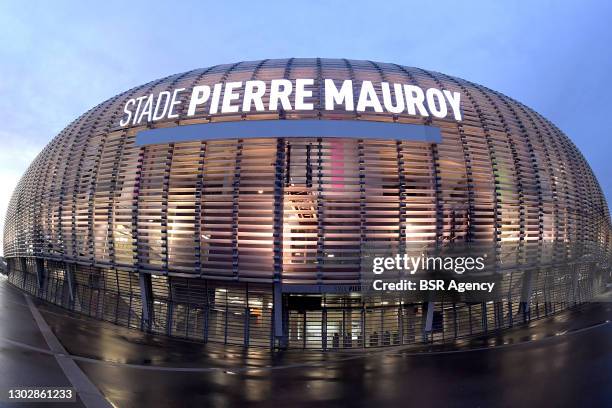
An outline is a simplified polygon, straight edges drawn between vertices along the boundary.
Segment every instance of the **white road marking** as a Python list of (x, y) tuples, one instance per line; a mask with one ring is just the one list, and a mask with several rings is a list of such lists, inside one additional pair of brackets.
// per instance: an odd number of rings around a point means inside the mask
[(30, 297), (24, 294), (25, 299), (42, 335), (63, 372), (77, 392), (84, 405), (88, 408), (111, 408), (112, 406), (104, 397), (93, 383), (89, 379), (78, 366), (54, 334), (30, 298)]

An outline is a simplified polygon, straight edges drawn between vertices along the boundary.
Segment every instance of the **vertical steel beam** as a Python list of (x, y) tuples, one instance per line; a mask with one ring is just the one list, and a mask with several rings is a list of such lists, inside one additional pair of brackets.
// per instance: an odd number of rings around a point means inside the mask
[(453, 315), (453, 319), (454, 335), (455, 340), (458, 336), (458, 326), (457, 311), (456, 304), (454, 301), (452, 305)]
[(365, 304), (366, 303), (362, 304), (361, 315), (361, 327), (362, 347), (366, 349), (366, 333), (367, 335), (366, 328), (366, 308)]
[(168, 217), (169, 193), (172, 162), (174, 152), (174, 143), (170, 143), (167, 151), (164, 166), (164, 173), (162, 185), (162, 191), (161, 198), (162, 202), (161, 207), (161, 216), (160, 227), (162, 252), (161, 256), (162, 260), (162, 270), (167, 273), (168, 269), (169, 246), (168, 243)]
[(152, 289), (151, 278), (150, 274), (140, 273), (139, 276), (139, 283), (141, 296), (142, 314), (141, 328), (145, 331), (150, 331), (152, 327), (153, 317)]
[(325, 259), (325, 249), (324, 224), (325, 226), (324, 218), (323, 183), (323, 153), (322, 138), (317, 138), (317, 154), (316, 165), (317, 173), (316, 177), (317, 183), (316, 208), (317, 230), (317, 270), (316, 274), (317, 284), (323, 284), (323, 266)]
[(239, 263), (240, 259), (239, 254), (238, 231), (239, 229), (240, 193), (241, 171), (242, 152), (244, 143), (242, 139), (238, 139), (236, 147), (235, 162), (232, 184), (232, 217), (231, 226), (232, 264), (232, 273), (234, 278), (238, 280), (240, 272)]
[(23, 282), (23, 286), (27, 291), (26, 281), (27, 283), (27, 262), (25, 257), (21, 257), (17, 259), (19, 259), (21, 270)]
[(322, 329), (322, 349), (325, 350), (327, 349), (327, 308), (328, 307), (324, 306), (322, 312)]
[(274, 344), (280, 348), (286, 348), (288, 339), (288, 331), (284, 324), (283, 296), (282, 291), (283, 253), (284, 191), (286, 152), (285, 138), (278, 138), (277, 143), (275, 169), (274, 202), (273, 244), (274, 263), (273, 290), (273, 308)]
[(211, 306), (209, 289), (208, 284), (208, 279), (205, 282), (205, 290), (206, 298), (203, 313), (203, 338), (205, 343), (209, 342), (208, 341), (209, 329), (209, 318), (210, 320), (209, 314)]
[(287, 339), (285, 333), (283, 314), (283, 302), (282, 285), (280, 281), (273, 283), (273, 294), (274, 332), (274, 336), (276, 345), (280, 348), (285, 348), (287, 344)]
[[(204, 230), (202, 223), (202, 202), (204, 179), (204, 169), (207, 143), (203, 142), (203, 140), (200, 144), (197, 179), (194, 193), (195, 201), (195, 216), (194, 221), (195, 225), (194, 232), (194, 245), (195, 265), (196, 271), (201, 277), (202, 273), (202, 241)], [(207, 259), (207, 254), (205, 254), (205, 259)]]
[(431, 333), (433, 329), (433, 325), (434, 309), (435, 305), (433, 301), (429, 301), (424, 303), (423, 308), (424, 306), (424, 321), (422, 337), (423, 337), (423, 341), (427, 341), (428, 337)]
[(66, 279), (68, 286), (70, 301), (71, 307), (74, 303), (76, 298), (76, 282), (75, 277), (76, 269), (76, 265), (69, 263), (65, 263), (65, 269)]
[(398, 247), (398, 253), (402, 258), (406, 252), (407, 240), (406, 241), (407, 212), (406, 189), (405, 164), (402, 149), (402, 141), (396, 141), (397, 159), (399, 203), (398, 201), (399, 210)]
[(367, 242), (366, 230), (367, 226), (366, 195), (366, 187), (365, 178), (366, 176), (364, 144), (363, 139), (358, 139), (357, 143), (359, 167), (359, 171), (358, 175), (359, 179), (359, 229), (360, 233), (359, 242), (359, 278), (361, 282), (365, 278), (362, 276), (364, 268), (363, 262), (364, 256), (364, 248)]
[(249, 292), (249, 286), (246, 282), (245, 289), (245, 295), (246, 305), (244, 309), (244, 319), (243, 326), (244, 330), (243, 335), (243, 342), (244, 346), (249, 346), (250, 328), (250, 315)]
[(398, 332), (399, 344), (404, 344), (404, 317), (405, 309), (403, 304), (400, 304), (397, 309), (398, 311)]
[(249, 339), (250, 333), (250, 308), (247, 306), (244, 310), (244, 323), (243, 321), (244, 326), (243, 341), (243, 345), (248, 347), (250, 338)]
[(519, 313), (522, 313), (524, 323), (530, 320), (530, 301), (531, 299), (533, 282), (531, 270), (528, 270), (523, 273), (522, 279), (521, 296), (521, 300), (519, 308)]
[[(174, 309), (174, 304), (171, 298), (167, 301), (167, 311), (166, 328), (166, 332), (168, 336), (172, 336), (172, 332), (174, 317), (173, 313)], [(227, 319), (227, 310), (226, 312), (226, 321)], [(226, 331), (227, 329), (227, 320), (226, 322)]]
[(37, 279), (38, 289), (44, 291), (46, 288), (47, 274), (44, 265), (44, 260), (39, 258), (35, 258), (36, 268)]
[(487, 303), (482, 301), (481, 306), (481, 321), (482, 329), (484, 333), (487, 333), (488, 329), (488, 318)]

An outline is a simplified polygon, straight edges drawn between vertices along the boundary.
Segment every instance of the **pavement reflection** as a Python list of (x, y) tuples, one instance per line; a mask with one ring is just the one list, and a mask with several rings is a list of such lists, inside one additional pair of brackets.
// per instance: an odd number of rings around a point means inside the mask
[[(37, 302), (42, 315), (66, 349), (89, 378), (114, 405), (122, 407), (203, 406), (320, 406), (392, 407), (417, 405), (434, 406), (608, 406), (612, 400), (612, 324), (608, 323), (612, 314), (612, 304), (605, 302), (587, 305), (515, 330), (460, 342), (450, 345), (391, 348), (364, 352), (319, 352), (292, 350), (274, 353), (264, 349), (231, 347), (149, 335), (65, 312), (57, 307)], [(2, 281), (0, 287), (0, 336), (43, 348), (35, 327), (30, 327), (21, 292)], [(36, 366), (33, 362), (24, 369), (34, 371), (37, 378), (44, 382), (45, 375), (55, 375), (51, 364)], [(0, 360), (24, 351), (1, 344)], [(3, 370), (5, 378), (18, 368), (14, 364)]]

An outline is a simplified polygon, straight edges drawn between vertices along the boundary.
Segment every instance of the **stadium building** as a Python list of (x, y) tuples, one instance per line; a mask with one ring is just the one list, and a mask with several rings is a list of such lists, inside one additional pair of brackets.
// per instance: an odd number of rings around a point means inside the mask
[[(431, 341), (442, 342), (522, 324), (592, 299), (602, 288), (609, 271), (611, 229), (607, 205), (597, 181), (581, 153), (556, 126), (523, 104), (475, 83), (436, 72), (393, 64), (341, 59), (291, 59), (242, 62), (194, 70), (147, 83), (109, 99), (79, 117), (51, 141), (29, 167), (12, 196), (5, 223), (4, 248), (10, 282), (28, 292), (60, 306), (126, 327), (202, 341), (253, 346), (326, 349), (378, 347)], [(400, 294), (363, 292), (365, 255), (380, 251), (403, 254), (416, 247), (425, 251), (449, 248), (460, 244), (492, 247), (491, 266), (499, 276), (500, 294), (496, 301), (432, 298), (414, 301)]]

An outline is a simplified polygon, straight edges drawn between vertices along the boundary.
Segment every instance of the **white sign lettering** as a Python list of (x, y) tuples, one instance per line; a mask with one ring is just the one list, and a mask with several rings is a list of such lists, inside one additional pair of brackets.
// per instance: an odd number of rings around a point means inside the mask
[[(288, 111), (310, 111), (317, 109), (332, 111), (368, 112), (416, 115), (424, 117), (446, 118), (450, 113), (456, 122), (462, 120), (459, 92), (435, 88), (424, 89), (414, 85), (387, 82), (375, 83), (366, 80), (356, 83), (352, 80), (336, 81), (324, 78), (322, 93), (318, 98), (320, 105), (316, 106), (317, 97), (313, 96), (316, 89), (315, 80), (306, 78), (292, 81), (287, 79), (275, 79), (268, 83), (258, 80), (219, 83), (212, 85), (198, 85), (193, 88), (189, 97), (184, 87), (129, 99), (124, 106), (124, 115), (120, 122), (120, 127), (130, 126), (167, 119), (187, 118), (203, 114), (213, 115), (218, 114), (258, 112), (283, 110)], [(181, 105), (186, 106), (186, 112), (181, 111)]]

